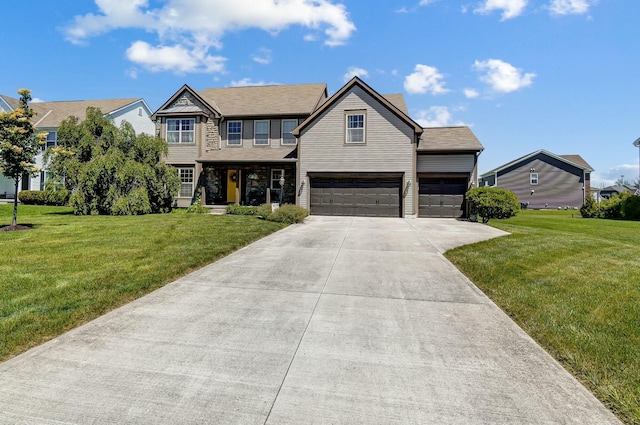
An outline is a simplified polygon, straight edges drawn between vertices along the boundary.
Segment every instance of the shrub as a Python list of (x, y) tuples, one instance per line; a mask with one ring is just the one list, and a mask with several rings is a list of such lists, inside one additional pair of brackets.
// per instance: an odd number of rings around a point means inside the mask
[(186, 209), (186, 213), (197, 214), (206, 214), (210, 213), (210, 209), (202, 205), (201, 188), (199, 188), (194, 195), (195, 198), (191, 205)]
[(45, 185), (44, 193), (45, 203), (46, 205), (61, 206), (67, 205), (69, 198), (70, 194), (68, 190), (63, 185), (59, 183), (50, 182)]
[(631, 195), (624, 199), (622, 206), (622, 215), (625, 219), (630, 220), (640, 220), (640, 196), (635, 195)]
[[(270, 221), (279, 222), (289, 224), (299, 223), (303, 221), (308, 215), (308, 211), (305, 209), (295, 205), (287, 205), (289, 204), (281, 206), (277, 209), (269, 214), (265, 218)], [(269, 208), (270, 211), (270, 205)]]
[(622, 207), (624, 200), (631, 194), (614, 194), (608, 199), (603, 199), (600, 204), (600, 217), (610, 219), (617, 219), (622, 218)]
[(254, 216), (258, 215), (259, 207), (254, 206), (234, 205), (229, 205), (226, 209), (227, 214), (236, 215), (243, 215)]
[(122, 197), (116, 200), (112, 207), (111, 211), (112, 215), (139, 215), (151, 213), (151, 208), (147, 192), (144, 188), (138, 188), (129, 193), (126, 197)]
[(22, 204), (29, 205), (45, 205), (45, 193), (42, 191), (27, 190), (23, 190), (18, 193), (18, 199)]
[(580, 209), (580, 212), (583, 218), (595, 218), (599, 217), (599, 207), (596, 201), (592, 196), (588, 196), (583, 204)]
[(515, 216), (520, 209), (518, 200), (514, 193), (508, 190), (494, 187), (481, 187), (470, 189), (466, 194), (467, 200), (471, 202), (471, 214), (476, 214), (482, 217), (482, 222), (487, 223), (491, 218), (502, 219), (509, 218)]

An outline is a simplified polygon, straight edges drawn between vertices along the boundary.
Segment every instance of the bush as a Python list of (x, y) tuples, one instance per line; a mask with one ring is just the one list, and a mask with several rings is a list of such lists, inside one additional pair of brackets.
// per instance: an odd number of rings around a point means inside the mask
[(23, 190), (18, 193), (18, 199), (22, 204), (29, 205), (45, 205), (46, 197), (45, 199), (45, 194), (43, 191), (27, 190)]
[(640, 220), (640, 196), (635, 195), (631, 195), (624, 199), (622, 207), (622, 215), (625, 219), (630, 220)]
[(62, 206), (67, 205), (69, 198), (70, 194), (68, 190), (63, 185), (59, 183), (50, 182), (45, 185), (44, 193), (45, 201), (45, 205)]
[(482, 217), (482, 222), (487, 223), (491, 218), (500, 219), (505, 219), (515, 216), (520, 209), (518, 200), (514, 193), (508, 190), (494, 187), (480, 187), (470, 189), (466, 194), (466, 199), (471, 202), (471, 209), (470, 213), (478, 215)]
[(259, 207), (253, 206), (233, 205), (229, 205), (226, 209), (227, 214), (236, 215), (243, 215), (254, 216), (258, 215)]
[(144, 188), (138, 188), (129, 193), (126, 197), (122, 197), (116, 200), (112, 207), (111, 214), (114, 215), (139, 215), (151, 213), (151, 208), (147, 192)]
[(195, 198), (191, 205), (186, 209), (186, 213), (197, 214), (206, 214), (210, 213), (210, 209), (206, 207), (202, 204), (201, 188), (199, 188), (194, 195)]
[(603, 199), (600, 204), (600, 212), (599, 216), (602, 218), (613, 219), (617, 219), (622, 218), (622, 206), (624, 201), (626, 197), (631, 196), (626, 194), (614, 194), (608, 199)]
[[(277, 209), (266, 216), (265, 219), (271, 221), (289, 224), (299, 223), (303, 221), (308, 215), (308, 211), (305, 209), (295, 205), (291, 205), (287, 204), (281, 206)], [(269, 211), (271, 209), (269, 205)]]
[(599, 217), (600, 211), (599, 207), (596, 201), (593, 197), (590, 196), (586, 198), (584, 203), (580, 209), (581, 216), (584, 218), (595, 218)]

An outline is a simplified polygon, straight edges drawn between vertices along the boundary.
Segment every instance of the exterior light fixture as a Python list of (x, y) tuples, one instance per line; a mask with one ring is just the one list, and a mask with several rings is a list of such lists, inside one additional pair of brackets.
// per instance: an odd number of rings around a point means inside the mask
[(283, 201), (283, 189), (285, 182), (284, 173), (283, 171), (279, 179), (280, 191), (280, 197), (279, 204), (282, 205)]

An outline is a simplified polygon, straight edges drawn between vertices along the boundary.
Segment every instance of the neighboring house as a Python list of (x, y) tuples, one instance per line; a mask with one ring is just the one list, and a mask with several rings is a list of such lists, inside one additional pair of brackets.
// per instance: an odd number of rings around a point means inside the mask
[(507, 189), (515, 193), (523, 207), (540, 209), (545, 208), (578, 208), (584, 203), (585, 195), (590, 193), (590, 173), (594, 170), (585, 160), (578, 155), (557, 155), (544, 150), (538, 150), (485, 173), (481, 175), (480, 186), (492, 186)]
[[(116, 126), (120, 126), (123, 121), (130, 122), (137, 134), (145, 133), (153, 135), (155, 127), (150, 118), (152, 112), (144, 100), (139, 98), (128, 98), (126, 99), (68, 101), (40, 102), (33, 102), (29, 105), (36, 113), (32, 120), (39, 131), (44, 131), (48, 132), (46, 144), (36, 158), (36, 164), (44, 169), (38, 176), (23, 180), (19, 190), (42, 190), (48, 177), (46, 169), (43, 165), (43, 155), (45, 148), (57, 145), (57, 129), (62, 121), (71, 116), (75, 116), (82, 120), (85, 119), (87, 107), (97, 107), (105, 114), (112, 118)], [(0, 175), (0, 197), (14, 197), (14, 182)], [(0, 94), (0, 111), (10, 111), (19, 107), (19, 100)]]
[[(463, 193), (477, 180), (477, 157), (483, 148), (467, 127), (424, 129), (409, 117), (401, 94), (381, 96), (356, 76), (328, 99), (326, 84), (312, 84), (208, 89), (198, 92), (185, 85), (151, 116), (156, 121), (156, 134), (166, 139), (170, 147), (166, 162), (178, 168), (182, 186), (176, 199), (179, 206), (188, 206), (197, 187), (204, 187), (204, 203), (208, 205), (225, 205), (231, 203), (250, 205), (281, 201), (308, 208), (312, 214), (337, 215), (414, 217), (418, 215), (458, 217), (465, 214)], [(449, 195), (456, 197), (454, 206), (442, 200)]]
[(597, 192), (598, 198), (595, 200), (608, 199), (613, 195), (627, 193), (636, 194), (638, 190), (635, 186), (629, 185), (613, 185), (600, 189), (599, 188)]

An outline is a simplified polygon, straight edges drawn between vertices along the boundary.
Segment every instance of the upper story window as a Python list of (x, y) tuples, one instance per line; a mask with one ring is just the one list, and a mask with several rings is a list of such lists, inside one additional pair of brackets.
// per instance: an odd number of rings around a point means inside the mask
[(254, 121), (254, 145), (269, 145), (269, 120), (262, 120), (260, 121)]
[(357, 113), (347, 113), (346, 118), (346, 143), (358, 143), (360, 144), (365, 143), (365, 115), (362, 111)]
[(195, 143), (195, 121), (192, 117), (191, 119), (167, 119), (167, 143)]
[(47, 135), (46, 141), (45, 145), (42, 146), (42, 150), (44, 150), (50, 147), (54, 147), (57, 146), (57, 131), (49, 131)]
[(229, 121), (227, 124), (227, 145), (242, 145), (242, 121)]
[(530, 173), (530, 184), (533, 185), (537, 185), (538, 183), (538, 173), (532, 173), (534, 172)]
[(298, 125), (298, 119), (286, 119), (282, 121), (282, 145), (296, 145), (296, 138), (291, 133)]

